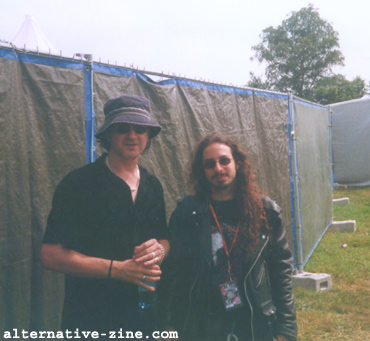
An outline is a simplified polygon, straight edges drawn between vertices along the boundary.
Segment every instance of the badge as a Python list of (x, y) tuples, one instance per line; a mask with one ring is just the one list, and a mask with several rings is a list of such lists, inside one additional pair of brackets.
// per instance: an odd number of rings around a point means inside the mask
[(243, 301), (242, 303), (240, 292), (237, 285), (236, 281), (232, 281), (221, 284), (219, 287), (220, 287), (221, 294), (226, 310), (227, 311), (238, 308), (242, 306), (243, 306)]

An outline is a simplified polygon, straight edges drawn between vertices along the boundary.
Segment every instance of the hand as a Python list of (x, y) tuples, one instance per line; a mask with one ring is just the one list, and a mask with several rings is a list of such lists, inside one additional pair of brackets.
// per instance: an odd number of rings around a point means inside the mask
[(146, 276), (145, 281), (154, 282), (159, 281), (162, 273), (160, 269), (159, 265), (155, 264), (150, 266), (145, 266), (140, 263), (138, 263), (131, 259), (123, 261), (114, 261), (112, 267), (111, 277), (114, 278), (139, 285), (148, 290), (152, 291), (156, 290), (153, 287), (142, 282), (144, 280), (144, 276)]
[(142, 244), (136, 247), (135, 247), (134, 251), (133, 260), (138, 263), (143, 263), (144, 267), (149, 266), (156, 264), (157, 264), (161, 261), (163, 257), (162, 248), (161, 244), (155, 239), (150, 239)]
[(278, 335), (277, 337), (277, 341), (287, 341), (286, 337), (282, 336), (283, 335)]
[[(171, 327), (168, 327), (164, 329), (171, 334), (169, 335), (172, 336), (173, 334), (173, 336), (177, 335), (178, 336), (177, 330), (176, 332), (175, 329)], [(178, 337), (169, 337), (165, 340), (168, 341), (178, 340)]]

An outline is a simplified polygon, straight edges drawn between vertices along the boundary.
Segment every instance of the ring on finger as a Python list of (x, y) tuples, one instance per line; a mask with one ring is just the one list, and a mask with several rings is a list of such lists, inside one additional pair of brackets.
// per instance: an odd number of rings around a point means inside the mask
[(152, 253), (153, 258), (157, 257), (156, 256), (154, 250)]
[(144, 281), (148, 278), (147, 277), (146, 275), (143, 275), (142, 281)]

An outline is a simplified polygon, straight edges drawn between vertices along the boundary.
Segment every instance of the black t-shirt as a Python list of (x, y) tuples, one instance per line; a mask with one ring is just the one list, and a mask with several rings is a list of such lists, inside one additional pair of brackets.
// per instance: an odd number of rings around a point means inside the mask
[[(60, 244), (66, 248), (74, 250), (86, 255), (108, 259), (123, 260), (132, 258), (134, 247), (151, 238), (162, 239), (168, 239), (168, 235), (162, 186), (154, 176), (140, 166), (140, 183), (136, 200), (134, 205), (129, 187), (125, 182), (111, 172), (104, 163), (105, 154), (95, 162), (73, 171), (64, 178), (58, 186), (55, 192), (43, 242), (51, 244)], [(99, 329), (111, 328), (119, 323), (121, 328), (133, 326), (128, 320), (134, 321), (137, 316), (136, 312), (138, 304), (138, 287), (132, 284), (112, 279), (92, 279), (65, 275), (65, 296), (63, 316), (63, 323), (66, 327), (70, 326)]]
[[(235, 200), (223, 201), (213, 201), (211, 202), (214, 209), (229, 251), (231, 268), (232, 280), (238, 280), (242, 278), (243, 274), (243, 261), (244, 257), (242, 232), (239, 231), (237, 238), (233, 247), (231, 248), (235, 235), (239, 221), (237, 208), (235, 204)], [(228, 261), (223, 242), (222, 236), (212, 215), (211, 223), (212, 235), (212, 245), (213, 265), (215, 284), (220, 284), (231, 281), (228, 270)]]
[(227, 245), (230, 255), (230, 259), (232, 280), (237, 282), (240, 296), (243, 302), (242, 306), (230, 311), (226, 311), (221, 295), (220, 284), (230, 282), (230, 278), (228, 270), (228, 261), (224, 247), (222, 237), (212, 214), (211, 222), (212, 236), (212, 261), (213, 265), (212, 269), (211, 282), (209, 285), (208, 306), (208, 315), (204, 317), (203, 326), (200, 326), (198, 332), (204, 340), (225, 340), (232, 329), (241, 340), (249, 339), (250, 331), (250, 326), (246, 322), (250, 316), (249, 307), (245, 299), (243, 282), (245, 273), (243, 271), (245, 256), (243, 248), (243, 233), (239, 231), (234, 245), (230, 253), (230, 251), (239, 222), (237, 205), (234, 199), (227, 201), (211, 201)]

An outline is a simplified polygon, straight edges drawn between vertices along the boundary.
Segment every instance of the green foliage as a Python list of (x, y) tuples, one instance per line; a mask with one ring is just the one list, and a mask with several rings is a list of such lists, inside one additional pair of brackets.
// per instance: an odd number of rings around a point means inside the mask
[(324, 105), (355, 99), (363, 97), (366, 93), (365, 81), (359, 77), (357, 77), (352, 81), (346, 80), (343, 75), (334, 75), (334, 76), (321, 79), (317, 83), (314, 87), (312, 93), (312, 97), (308, 99), (313, 101)]
[[(339, 41), (338, 34), (333, 28), (331, 24), (321, 18), (316, 9), (311, 4), (297, 12), (292, 12), (289, 18), (283, 21), (281, 25), (276, 28), (270, 26), (263, 30), (261, 37), (262, 42), (252, 48), (255, 52), (255, 58), (261, 63), (266, 61), (267, 65), (265, 73), (270, 89), (286, 92), (292, 91), (298, 96), (304, 98), (309, 98), (316, 83), (321, 80), (331, 75), (331, 68), (336, 65), (343, 65), (344, 58), (342, 54), (339, 50)], [(253, 75), (257, 79), (259, 78)]]
[(263, 89), (267, 90), (271, 89), (269, 82), (265, 81), (264, 82), (261, 78), (253, 74), (255, 73), (250, 72), (250, 79), (247, 85), (247, 86), (252, 88)]
[[(318, 292), (297, 287), (294, 291), (296, 301), (299, 336), (298, 340), (348, 340), (355, 341), (370, 340), (370, 326), (369, 322), (370, 310), (370, 261), (370, 188), (353, 188), (343, 191), (333, 191), (333, 198), (349, 197), (351, 203), (346, 206), (333, 206), (333, 220), (337, 221), (350, 220), (356, 220), (357, 231), (353, 233), (348, 233), (332, 231), (328, 231), (323, 238), (307, 263), (304, 270), (307, 272), (331, 274), (333, 290)], [(344, 243), (348, 247), (343, 247)]]

